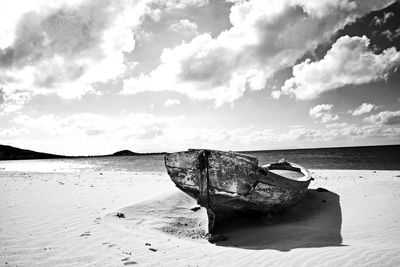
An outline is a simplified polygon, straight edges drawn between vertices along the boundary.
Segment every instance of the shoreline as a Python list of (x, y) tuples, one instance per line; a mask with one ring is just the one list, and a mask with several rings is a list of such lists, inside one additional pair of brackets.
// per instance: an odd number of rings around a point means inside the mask
[[(177, 189), (165, 173), (116, 172), (112, 171), (51, 173), (0, 171), (0, 201), (1, 205), (0, 224), (0, 265), (15, 266), (75, 266), (121, 266), (137, 264), (141, 265), (186, 266), (228, 265), (244, 266), (249, 264), (274, 266), (283, 265), (296, 266), (300, 261), (307, 265), (330, 266), (336, 265), (359, 266), (371, 265), (388, 266), (400, 265), (400, 231), (398, 226), (400, 216), (400, 171), (346, 170), (324, 170), (310, 169), (315, 181), (311, 182), (309, 193), (303, 201), (273, 218), (243, 218), (232, 221), (224, 226), (223, 231), (229, 240), (212, 245), (202, 238), (206, 220), (202, 210), (194, 212), (189, 209), (195, 202)], [(330, 192), (317, 192), (317, 187), (325, 188)], [(116, 213), (123, 213), (125, 218), (116, 217)]]

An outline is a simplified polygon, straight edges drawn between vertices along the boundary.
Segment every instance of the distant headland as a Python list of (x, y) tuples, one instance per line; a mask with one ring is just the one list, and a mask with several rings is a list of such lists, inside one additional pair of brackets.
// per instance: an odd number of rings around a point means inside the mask
[(155, 155), (166, 154), (166, 152), (150, 153), (141, 153), (133, 152), (129, 150), (123, 150), (116, 152), (112, 154), (105, 155), (87, 156), (72, 156), (53, 154), (28, 150), (6, 145), (0, 145), (0, 160), (14, 160), (37, 159), (45, 159), (68, 158), (72, 158), (95, 157), (103, 157), (126, 156), (132, 156), (151, 155)]

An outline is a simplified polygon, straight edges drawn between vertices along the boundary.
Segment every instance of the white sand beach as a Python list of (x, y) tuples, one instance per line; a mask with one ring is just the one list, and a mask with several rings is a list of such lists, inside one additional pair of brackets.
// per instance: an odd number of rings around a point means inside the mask
[[(262, 218), (242, 218), (226, 223), (220, 231), (227, 237), (226, 241), (213, 244), (204, 239), (206, 220), (204, 210), (192, 211), (195, 201), (178, 190), (165, 173), (93, 172), (69, 172), (49, 173), (0, 171), (0, 266), (122, 266), (129, 265), (160, 266), (400, 266), (400, 171), (312, 170), (314, 180), (304, 200), (297, 205), (275, 216)], [(121, 213), (125, 217), (117, 218), (116, 213)], [(323, 188), (330, 191), (325, 192), (316, 188)]]

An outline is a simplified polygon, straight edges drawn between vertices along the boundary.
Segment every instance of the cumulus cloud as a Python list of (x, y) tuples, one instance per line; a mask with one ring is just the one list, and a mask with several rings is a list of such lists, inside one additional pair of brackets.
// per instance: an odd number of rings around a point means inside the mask
[(242, 96), (246, 90), (260, 90), (264, 88), (267, 79), (271, 77), (277, 70), (290, 66), (307, 51), (318, 45), (321, 41), (326, 40), (339, 28), (355, 17), (377, 7), (381, 7), (385, 3), (376, 3), (376, 1), (348, 1), (344, 0), (324, 1), (286, 0), (269, 1), (267, 6), (262, 0), (251, 0), (249, 1), (235, 1), (230, 12), (230, 21), (233, 26), (215, 38), (206, 33), (196, 37), (191, 42), (182, 44), (172, 49), (165, 49), (161, 57), (161, 64), (149, 74), (127, 79), (124, 83), (123, 94), (135, 94), (146, 91), (173, 91), (188, 95), (191, 99), (207, 99), (214, 100), (217, 105), (233, 102)]
[(137, 1), (123, 0), (39, 0), (34, 2), (23, 0), (0, 1), (0, 87), (6, 88), (6, 94), (13, 94), (17, 90), (27, 90), (34, 94), (42, 94), (55, 93), (64, 98), (76, 98), (88, 93), (100, 94), (94, 91), (94, 85), (116, 79), (128, 74), (132, 64), (126, 60), (125, 54), (131, 52), (135, 46), (134, 34), (138, 33), (141, 24), (148, 16), (155, 21), (159, 20), (165, 10), (181, 9), (191, 6), (203, 6), (208, 4), (208, 0), (141, 0)]
[(179, 105), (180, 104), (180, 100), (176, 99), (168, 99), (164, 102), (163, 106), (166, 107), (170, 107), (175, 105)]
[(284, 85), (280, 91), (274, 91), (273, 96), (277, 98), (283, 94), (296, 97), (297, 99), (306, 100), (317, 98), (322, 93), (342, 87), (346, 85), (353, 84), (357, 85), (387, 78), (391, 71), (395, 71), (400, 63), (400, 53), (393, 47), (382, 52), (382, 54), (374, 54), (368, 47), (370, 40), (366, 37), (355, 37), (343, 36), (335, 42), (322, 60), (313, 62), (309, 59), (293, 67), (293, 77), (285, 81)]
[(366, 122), (383, 125), (391, 125), (400, 124), (400, 110), (398, 111), (383, 111), (375, 115), (372, 115), (364, 119), (365, 123)]
[(316, 119), (320, 119), (321, 122), (324, 123), (336, 120), (339, 118), (337, 114), (332, 114), (331, 111), (333, 107), (333, 105), (329, 104), (320, 104), (310, 109), (309, 113), (310, 117)]
[(177, 22), (170, 25), (169, 28), (171, 30), (175, 32), (180, 33), (191, 35), (193, 35), (197, 34), (197, 28), (198, 28), (197, 24), (187, 19), (182, 19)]
[(364, 114), (369, 113), (374, 110), (378, 108), (379, 107), (375, 105), (370, 103), (362, 103), (361, 105), (353, 110), (349, 110), (348, 113), (353, 115), (354, 116), (359, 116)]
[(126, 5), (123, 1), (113, 1), (109, 0), (99, 1), (93, 0), (50, 8), (42, 8), (25, 13), (20, 17), (14, 30), (12, 42), (0, 48), (0, 80), (3, 86), (9, 88), (9, 91), (17, 88), (31, 91), (35, 93), (43, 93), (54, 92), (66, 98), (78, 97), (92, 90), (92, 84), (98, 82), (105, 82), (118, 76), (126, 69), (123, 60), (123, 53), (133, 50), (134, 43), (131, 25), (127, 25), (125, 19), (138, 11), (129, 8), (125, 9)]

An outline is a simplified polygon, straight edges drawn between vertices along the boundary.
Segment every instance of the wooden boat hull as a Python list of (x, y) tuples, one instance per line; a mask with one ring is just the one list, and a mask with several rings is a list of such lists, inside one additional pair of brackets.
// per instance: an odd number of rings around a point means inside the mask
[[(228, 217), (236, 214), (260, 212), (261, 213), (271, 213), (293, 205), (303, 198), (307, 190), (309, 184), (312, 178), (307, 173), (302, 180), (295, 180), (286, 178), (268, 171), (268, 166), (260, 167), (256, 158), (241, 154), (236, 153), (210, 150), (189, 150), (189, 151), (173, 153), (165, 156), (165, 164), (169, 175), (178, 188), (192, 197), (197, 200), (200, 205), (211, 211), (220, 219)], [(279, 169), (279, 164), (274, 166)]]

